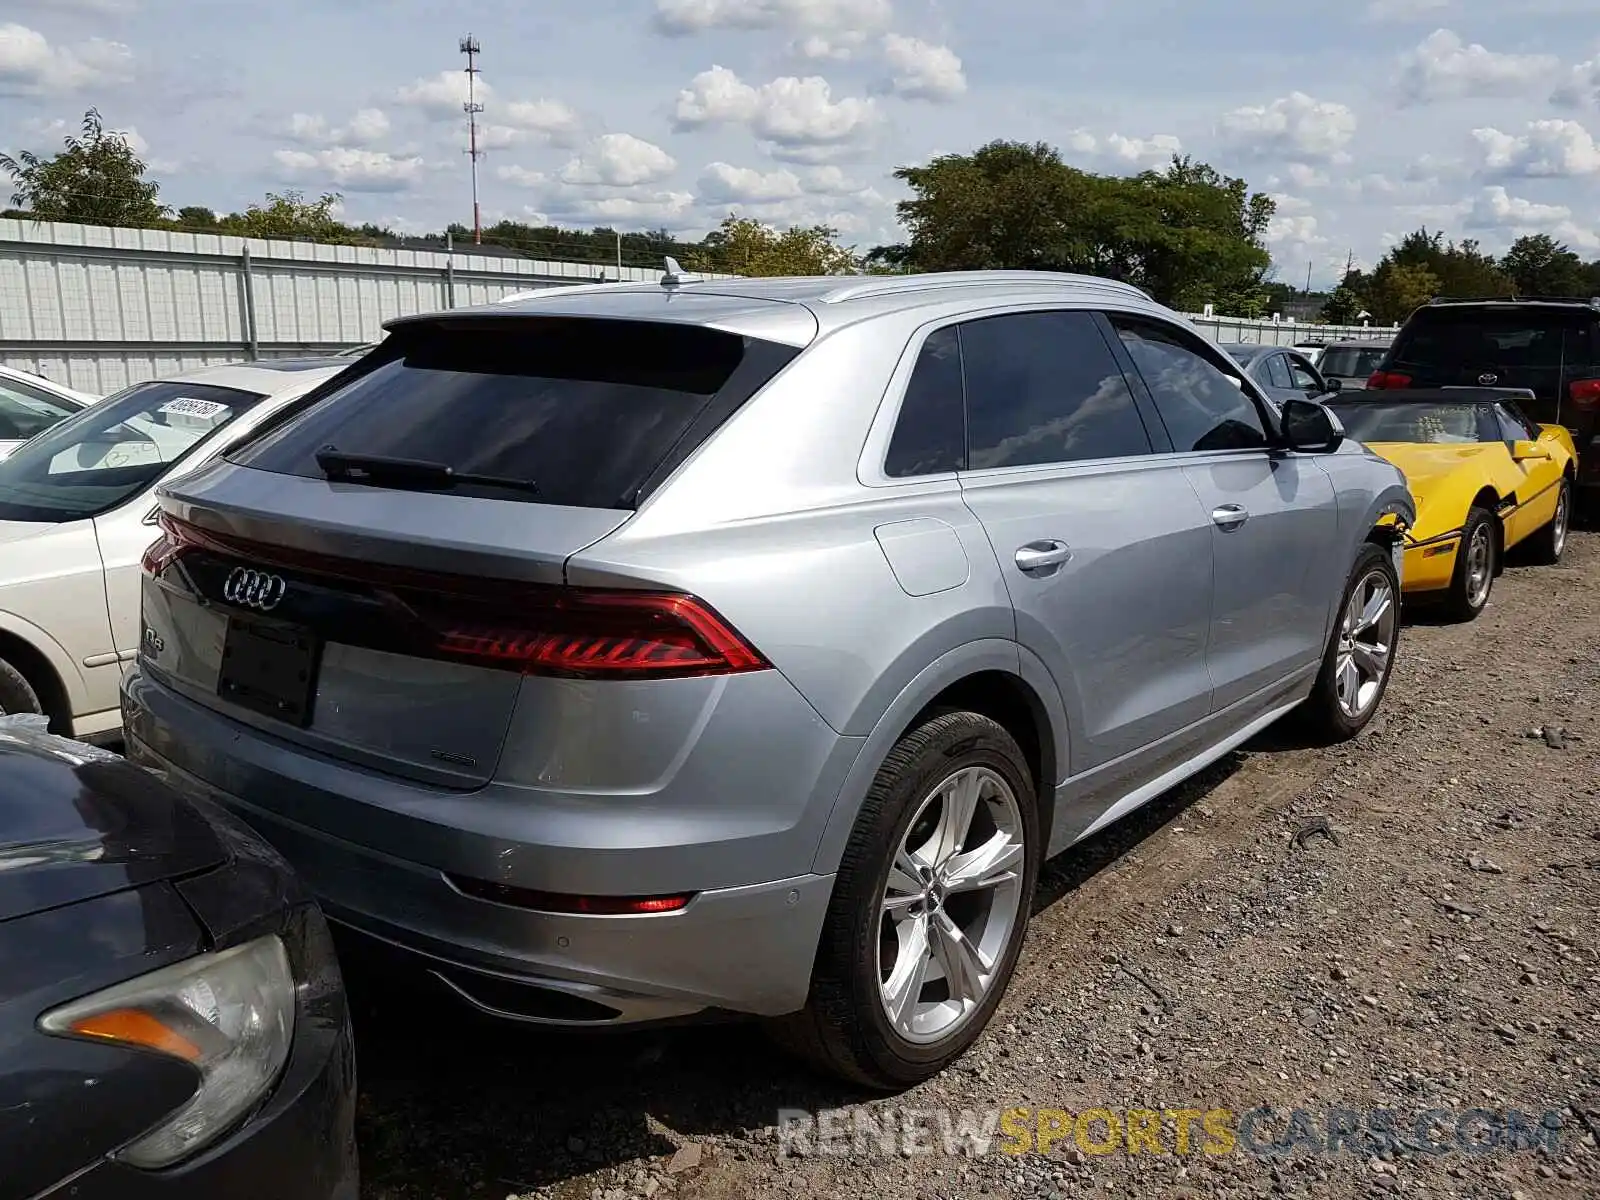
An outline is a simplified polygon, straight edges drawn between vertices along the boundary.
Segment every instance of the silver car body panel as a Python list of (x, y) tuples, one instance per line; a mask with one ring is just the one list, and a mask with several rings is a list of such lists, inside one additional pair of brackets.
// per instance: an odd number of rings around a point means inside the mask
[[(623, 1022), (713, 1007), (771, 1015), (802, 1004), (831, 884), (862, 803), (890, 747), (950, 687), (977, 679), (1001, 681), (1025, 699), (1037, 744), (1050, 852), (1061, 850), (1224, 754), (1308, 695), (1356, 549), (1386, 511), (1409, 520), (1412, 502), (1398, 471), (1351, 442), (1331, 454), (1218, 451), (890, 478), (882, 462), (922, 337), (941, 324), (1010, 312), (1069, 308), (1136, 315), (1201, 335), (1131, 287), (1084, 278), (976, 272), (966, 276), (607, 285), (440, 315), (441, 322), (547, 315), (696, 323), (805, 348), (632, 510), (568, 508), (337, 485), (218, 462), (163, 491), (162, 506), (204, 529), (310, 553), (580, 587), (683, 591), (701, 598), (766, 657), (773, 669), (718, 677), (625, 682), (551, 678), (387, 662), (339, 651), (322, 679), (314, 722), (301, 730), (239, 709), (215, 694), (222, 615), (147, 577), (144, 607), (156, 640), (123, 690), (131, 754), (238, 809), (299, 863), (336, 918), (415, 952), (482, 1009), (497, 1006), (456, 968), (601, 1000)], [(572, 917), (464, 896), (448, 875), (572, 895), (697, 895), (681, 912), (632, 917)], [(1071, 547), (1065, 563), (1043, 574), (1018, 569), (1014, 551), (1043, 537)], [(1212, 510), (1236, 502), (1251, 509), (1242, 527), (1221, 528)]]

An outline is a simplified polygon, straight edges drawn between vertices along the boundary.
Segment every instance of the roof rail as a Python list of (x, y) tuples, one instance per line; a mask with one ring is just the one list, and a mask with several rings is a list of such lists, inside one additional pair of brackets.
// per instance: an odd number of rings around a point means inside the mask
[(1600, 296), (1588, 296), (1533, 294), (1514, 294), (1508, 295), (1462, 296), (1439, 296), (1430, 298), (1429, 306), (1446, 305), (1456, 303), (1473, 303), (1496, 302), (1510, 303), (1521, 302), (1535, 302), (1581, 304), (1600, 308)]
[(932, 272), (904, 275), (857, 277), (819, 297), (821, 303), (840, 303), (846, 301), (949, 288), (1007, 285), (1025, 287), (1051, 287), (1074, 286), (1151, 299), (1147, 292), (1131, 284), (1101, 277), (1061, 272), (1017, 270), (975, 270), (967, 271)]

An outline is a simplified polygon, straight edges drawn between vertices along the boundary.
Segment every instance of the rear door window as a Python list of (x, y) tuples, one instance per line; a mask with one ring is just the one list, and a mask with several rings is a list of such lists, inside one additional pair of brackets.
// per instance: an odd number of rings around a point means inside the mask
[(1264, 372), (1267, 383), (1272, 387), (1286, 390), (1293, 387), (1285, 362), (1284, 356), (1280, 354), (1273, 354), (1266, 359)]
[(960, 341), (957, 330), (951, 326), (931, 333), (922, 345), (898, 415), (896, 425), (885, 462), (885, 474), (891, 477), (906, 477), (955, 471), (964, 467), (966, 438)]
[(970, 470), (1124, 457), (1151, 453), (1151, 442), (1130, 389), (1093, 313), (1055, 311), (1011, 314), (970, 321), (959, 327), (967, 406), (968, 466)]
[(1290, 354), (1287, 359), (1292, 381), (1292, 387), (1299, 390), (1319, 392), (1325, 390), (1323, 383), (1314, 369), (1305, 361)]
[(651, 484), (687, 455), (798, 353), (796, 349), (699, 326), (649, 322), (549, 317), (447, 320), (398, 329), (372, 357), (366, 370), (279, 428), (229, 455), (232, 461), (260, 470), (311, 478), (325, 477), (316, 454), (331, 445), (343, 454), (438, 464), (455, 472), (537, 484), (537, 493), (463, 482), (451, 494), (579, 507), (631, 508)]

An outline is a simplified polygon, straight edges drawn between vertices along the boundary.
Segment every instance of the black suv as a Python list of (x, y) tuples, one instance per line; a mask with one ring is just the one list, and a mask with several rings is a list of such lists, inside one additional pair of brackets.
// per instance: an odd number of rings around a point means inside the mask
[[(1440, 299), (1413, 312), (1367, 385), (1369, 389), (1407, 389), (1464, 386), (1527, 390), (1533, 395), (1519, 399), (1520, 406), (1534, 421), (1567, 426), (1579, 452), (1579, 487), (1600, 490), (1600, 298)], [(1599, 492), (1589, 491), (1591, 510)]]

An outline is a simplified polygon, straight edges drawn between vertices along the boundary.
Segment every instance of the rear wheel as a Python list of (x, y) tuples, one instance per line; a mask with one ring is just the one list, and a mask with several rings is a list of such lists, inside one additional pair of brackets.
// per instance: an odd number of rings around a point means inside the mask
[(1368, 543), (1362, 547), (1348, 580), (1338, 618), (1312, 693), (1301, 710), (1301, 720), (1313, 735), (1325, 741), (1344, 741), (1357, 735), (1374, 717), (1391, 676), (1399, 635), (1400, 584), (1390, 555), (1381, 547)]
[(1496, 572), (1498, 549), (1494, 515), (1488, 510), (1475, 504), (1470, 510), (1462, 532), (1453, 578), (1444, 602), (1445, 611), (1457, 621), (1474, 620), (1487, 606)]
[(1559, 485), (1555, 511), (1551, 521), (1529, 537), (1527, 544), (1530, 560), (1539, 565), (1554, 565), (1559, 563), (1564, 551), (1570, 524), (1572, 504), (1572, 491), (1570, 481), (1563, 478)]
[(1005, 992), (1023, 944), (1040, 854), (1037, 802), (1027, 761), (1008, 731), (976, 712), (949, 712), (934, 718), (906, 735), (889, 754), (870, 790), (841, 863), (818, 951), (807, 1008), (772, 1026), (778, 1041), (829, 1073), (882, 1091), (901, 1089), (933, 1076), (964, 1052), (983, 1031)]
[(0, 715), (35, 714), (43, 712), (42, 705), (35, 691), (24, 676), (4, 660), (0, 660)]

